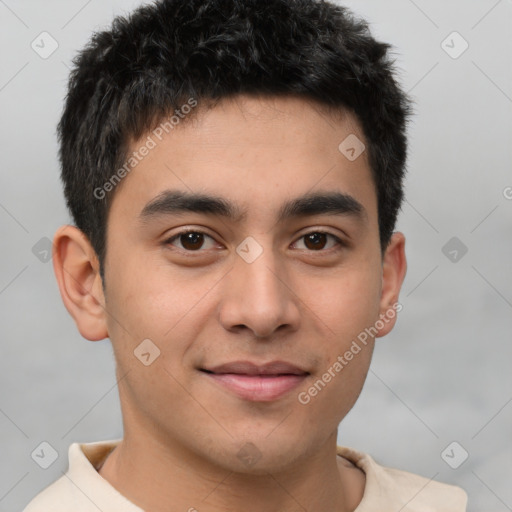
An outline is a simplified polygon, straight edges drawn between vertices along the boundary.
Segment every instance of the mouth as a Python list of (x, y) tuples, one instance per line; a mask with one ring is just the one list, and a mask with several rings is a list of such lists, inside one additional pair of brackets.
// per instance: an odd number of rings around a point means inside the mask
[(310, 373), (292, 364), (280, 361), (276, 361), (261, 365), (256, 364), (246, 361), (237, 361), (210, 368), (199, 368), (203, 373), (214, 382), (242, 399), (250, 401), (267, 402), (274, 401), (289, 393), (306, 379)]

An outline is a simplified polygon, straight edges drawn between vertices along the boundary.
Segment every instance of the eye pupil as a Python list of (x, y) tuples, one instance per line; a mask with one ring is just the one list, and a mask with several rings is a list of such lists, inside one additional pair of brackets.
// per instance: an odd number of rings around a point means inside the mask
[(189, 232), (191, 233), (186, 233), (181, 235), (181, 242), (183, 247), (191, 250), (198, 249), (202, 246), (203, 242), (203, 234), (199, 233)]
[[(306, 236), (306, 241), (305, 245), (310, 249), (321, 249), (325, 244), (327, 235), (324, 233), (311, 233), (307, 235)], [(309, 245), (310, 241), (312, 244), (312, 246)]]

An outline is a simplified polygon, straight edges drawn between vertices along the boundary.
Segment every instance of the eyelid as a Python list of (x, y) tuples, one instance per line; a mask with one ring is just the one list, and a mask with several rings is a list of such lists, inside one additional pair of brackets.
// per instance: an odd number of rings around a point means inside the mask
[(334, 238), (337, 244), (337, 246), (328, 249), (314, 250), (305, 250), (308, 252), (313, 253), (325, 253), (338, 250), (343, 247), (347, 247), (348, 243), (344, 239), (328, 230), (320, 227), (314, 228), (315, 227), (307, 229), (309, 230), (301, 234), (300, 234), (292, 244), (292, 245), (296, 244), (299, 240), (308, 235), (316, 233), (328, 235)]
[[(164, 245), (168, 245), (175, 240), (181, 236), (189, 233), (200, 234), (210, 238), (217, 243), (215, 237), (211, 235), (207, 232), (202, 229), (196, 228), (190, 227), (192, 228), (185, 228), (182, 230), (165, 239), (163, 243)], [(201, 249), (194, 251), (178, 248), (180, 247), (175, 247), (175, 249), (182, 252), (190, 253), (197, 253), (204, 252), (206, 251)]]

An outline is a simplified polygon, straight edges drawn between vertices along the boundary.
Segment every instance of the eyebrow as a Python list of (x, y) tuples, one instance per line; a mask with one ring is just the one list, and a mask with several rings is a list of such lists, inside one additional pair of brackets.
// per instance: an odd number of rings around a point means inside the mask
[[(147, 222), (154, 218), (167, 215), (179, 215), (188, 212), (224, 217), (234, 222), (241, 222), (247, 218), (247, 210), (221, 197), (206, 194), (175, 190), (165, 190), (145, 205), (139, 215), (139, 219), (143, 222)], [(277, 214), (277, 223), (293, 218), (317, 215), (338, 215), (349, 216), (364, 224), (369, 218), (365, 207), (351, 195), (339, 192), (324, 192), (320, 193), (308, 193), (288, 201), (283, 204)]]

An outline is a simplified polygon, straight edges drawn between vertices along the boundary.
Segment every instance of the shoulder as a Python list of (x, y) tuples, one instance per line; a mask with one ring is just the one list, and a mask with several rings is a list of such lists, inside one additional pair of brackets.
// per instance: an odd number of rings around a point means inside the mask
[(346, 447), (338, 446), (337, 453), (353, 463), (366, 474), (366, 482), (363, 498), (355, 512), (368, 512), (381, 510), (385, 504), (389, 510), (400, 510), (404, 512), (466, 512), (467, 504), (467, 494), (462, 488), (452, 485), (443, 483), (415, 474), (401, 470), (387, 467), (380, 465), (369, 455)]
[(70, 488), (70, 483), (66, 476), (62, 476), (35, 496), (23, 510), (23, 512), (64, 512), (69, 511), (70, 508), (76, 505), (76, 496), (75, 496), (72, 488)]
[(109, 511), (120, 510), (124, 512), (141, 512), (140, 508), (131, 503), (106, 481), (99, 474), (96, 468), (100, 466), (106, 457), (118, 444), (120, 440), (109, 440), (90, 443), (72, 443), (68, 450), (68, 469), (61, 477), (45, 488), (31, 500), (22, 512), (68, 512), (72, 510), (76, 512), (97, 512), (101, 510)]

